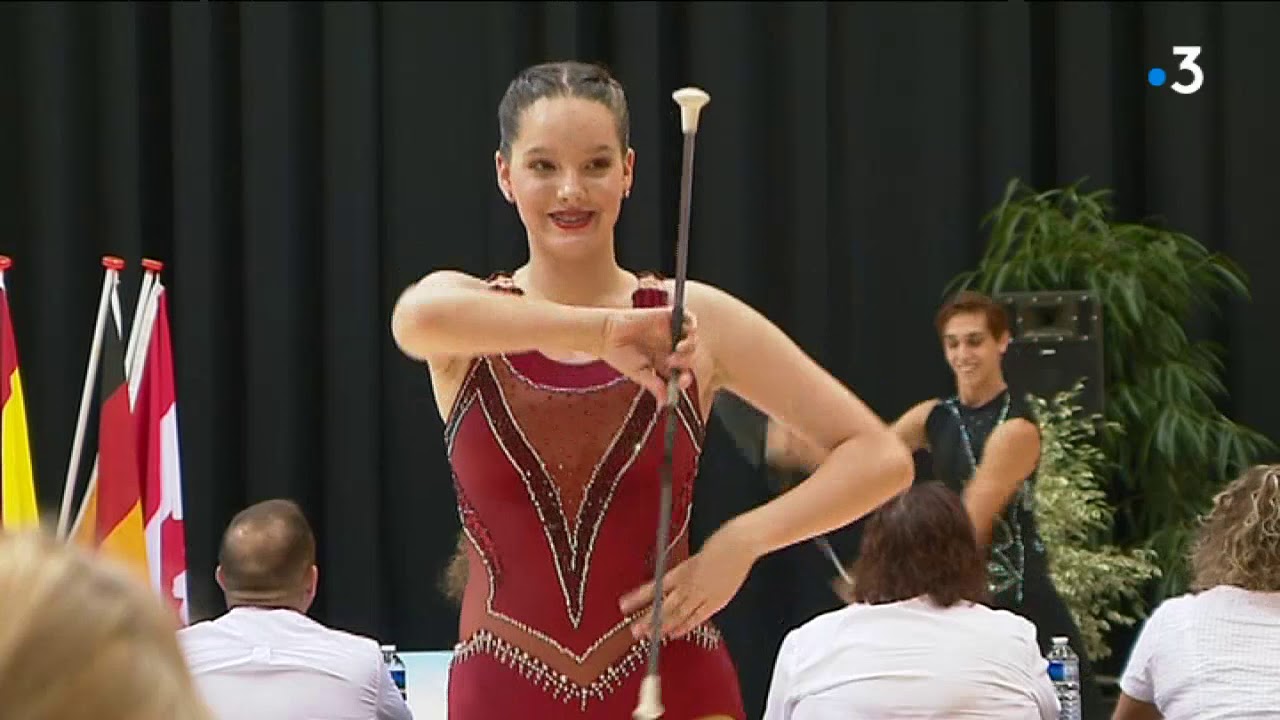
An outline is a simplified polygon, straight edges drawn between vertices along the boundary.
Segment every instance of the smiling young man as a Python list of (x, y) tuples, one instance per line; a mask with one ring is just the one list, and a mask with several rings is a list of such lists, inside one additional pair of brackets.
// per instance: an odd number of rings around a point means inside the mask
[(1048, 653), (1054, 636), (1068, 636), (1073, 649), (1081, 656), (1082, 696), (1086, 717), (1094, 717), (1099, 710), (1099, 698), (1079, 629), (1053, 583), (1045, 546), (1039, 534), (1034, 513), (1036, 475), (1041, 449), (1039, 428), (1025, 394), (1007, 384), (1001, 363), (1010, 343), (1009, 320), (1003, 307), (985, 295), (967, 290), (954, 297), (939, 310), (935, 322), (944, 353), (955, 379), (955, 395), (922, 401), (907, 411), (891, 427), (911, 450), (930, 452), (935, 478), (917, 478), (917, 482), (937, 479), (959, 494), (974, 525), (978, 542), (988, 553), (988, 583), (994, 607), (1010, 610), (1035, 623), (1041, 652)]

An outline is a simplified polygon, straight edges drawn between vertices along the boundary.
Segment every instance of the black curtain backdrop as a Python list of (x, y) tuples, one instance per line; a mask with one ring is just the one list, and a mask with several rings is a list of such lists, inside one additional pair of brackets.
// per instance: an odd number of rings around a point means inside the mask
[[(428, 375), (395, 349), (387, 323), (396, 294), (430, 269), (450, 267), (477, 273), (517, 267), (527, 252), (522, 230), (495, 186), (496, 106), (508, 80), (524, 65), (562, 57), (605, 61), (629, 89), (638, 177), (617, 234), (622, 261), (633, 268), (673, 269), (680, 149), (674, 89), (693, 83), (711, 92), (698, 137), (690, 271), (760, 308), (887, 419), (950, 385), (930, 323), (945, 282), (975, 263), (986, 236), (978, 224), (1013, 176), (1043, 188), (1090, 177), (1089, 188), (1110, 187), (1123, 218), (1158, 217), (1239, 261), (1252, 273), (1254, 298), (1203, 322), (1203, 330), (1227, 346), (1228, 414), (1280, 440), (1274, 364), (1280, 292), (1271, 280), (1277, 261), (1280, 124), (1280, 6), (1263, 4), (598, 3), (6, 4), (0, 7), (0, 249), (16, 262), (7, 279), (21, 353), (42, 507), (56, 512), (71, 444), (106, 252), (129, 259), (121, 290), (125, 316), (131, 316), (143, 255), (162, 259), (171, 294), (194, 612), (204, 618), (224, 609), (212, 576), (219, 533), (234, 512), (254, 501), (284, 495), (302, 502), (318, 533), (322, 592), (313, 613), (324, 622), (417, 649), (451, 647), (457, 615), (436, 589), (459, 526)], [(760, 708), (778, 641), (796, 617), (829, 603), (821, 556), (809, 544), (764, 560), (723, 617), (752, 707)], [(696, 504), (699, 538), (727, 517), (768, 499), (767, 485), (714, 426)], [(1159, 65), (1179, 80), (1172, 45), (1201, 45), (1205, 85), (1192, 97), (1146, 85), (1146, 70)]]

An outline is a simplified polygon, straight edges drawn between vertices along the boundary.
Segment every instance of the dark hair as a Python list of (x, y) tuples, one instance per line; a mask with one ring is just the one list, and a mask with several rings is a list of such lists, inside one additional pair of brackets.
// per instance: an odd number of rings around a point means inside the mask
[(315, 563), (315, 541), (310, 525), (298, 505), (290, 500), (274, 499), (251, 505), (240, 512), (232, 519), (223, 535), (218, 558), (222, 571), (224, 586), (229, 602), (249, 604), (280, 602), (291, 597), (301, 590), (308, 571)]
[(959, 495), (940, 483), (931, 481), (915, 485), (888, 502), (872, 514), (864, 531), (859, 557), (853, 567), (853, 598), (856, 603), (879, 604), (896, 602), (926, 595), (943, 608), (963, 600), (982, 603), (988, 600), (985, 556), (978, 545), (972, 523), (962, 504)]
[(941, 307), (936, 316), (935, 323), (938, 334), (941, 338), (948, 320), (959, 314), (978, 312), (985, 314), (988, 329), (993, 337), (999, 339), (1009, 328), (1009, 319), (1005, 308), (986, 295), (973, 291), (962, 291)]
[(615, 118), (621, 150), (625, 152), (629, 144), (629, 112), (624, 90), (618, 81), (603, 66), (587, 63), (567, 61), (538, 64), (524, 69), (512, 80), (499, 104), (500, 151), (504, 157), (509, 159), (513, 142), (518, 135), (522, 113), (539, 99), (557, 97), (575, 97), (599, 102), (611, 111)]

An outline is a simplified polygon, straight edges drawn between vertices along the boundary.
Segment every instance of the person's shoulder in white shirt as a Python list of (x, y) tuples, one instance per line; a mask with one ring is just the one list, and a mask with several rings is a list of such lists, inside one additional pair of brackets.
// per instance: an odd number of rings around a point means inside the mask
[(1047, 675), (1047, 663), (1039, 653), (1034, 625), (1013, 613), (963, 601), (946, 609), (924, 597), (891, 603), (851, 605), (815, 618), (786, 635), (777, 658), (764, 720), (822, 720), (894, 717), (929, 718), (1057, 718), (1058, 703)]
[(215, 620), (200, 622), (178, 632), (191, 672), (206, 699), (220, 718), (276, 717), (337, 718), (373, 717), (379, 720), (402, 720), (412, 717), (407, 705), (392, 682), (378, 643), (373, 639), (327, 627), (299, 612), (288, 609), (237, 607)]
[(1280, 653), (1280, 592), (1261, 592), (1223, 585), (1197, 593), (1171, 598), (1160, 604), (1145, 622), (1132, 649), (1120, 682), (1122, 694), (1158, 709), (1166, 720), (1211, 720), (1215, 718), (1261, 717), (1280, 708), (1280, 684), (1273, 679)]
[(317, 593), (319, 572), (315, 562), (315, 540), (308, 522), (296, 502), (278, 499), (257, 503), (236, 514), (223, 534), (216, 577), (231, 610), (215, 620), (200, 622), (178, 633), (190, 670), (205, 700), (220, 720), (410, 720), (412, 714), (392, 679), (375, 640), (327, 627), (306, 615)]

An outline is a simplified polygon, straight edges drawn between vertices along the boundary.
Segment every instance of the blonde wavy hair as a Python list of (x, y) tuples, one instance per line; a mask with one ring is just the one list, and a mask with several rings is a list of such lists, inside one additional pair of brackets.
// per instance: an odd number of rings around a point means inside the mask
[(211, 720), (211, 715), (200, 700), (176, 638), (177, 618), (135, 573), (100, 556), (37, 533), (0, 534), (0, 678), (0, 717), (27, 720)]
[(1221, 585), (1230, 585), (1253, 591), (1271, 592), (1280, 591), (1280, 465), (1259, 465), (1250, 468), (1215, 497), (1212, 510), (1202, 524), (1191, 555), (1194, 578), (1191, 589), (1198, 591)]

